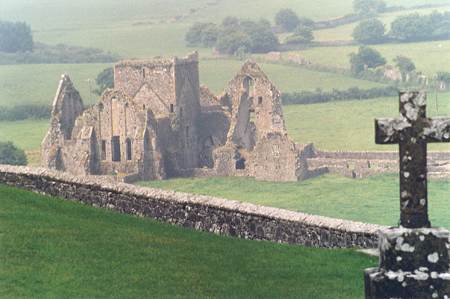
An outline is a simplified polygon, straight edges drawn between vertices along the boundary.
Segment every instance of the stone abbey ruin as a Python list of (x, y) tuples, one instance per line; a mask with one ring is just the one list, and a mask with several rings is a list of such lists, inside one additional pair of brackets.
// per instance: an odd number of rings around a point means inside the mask
[(42, 144), (42, 162), (45, 167), (80, 175), (114, 175), (130, 180), (164, 179), (169, 177), (206, 176), (250, 176), (260, 180), (281, 181), (297, 181), (316, 175), (320, 170), (309, 171), (306, 160), (311, 154), (311, 145), (302, 146), (295, 143), (287, 136), (279, 92), (255, 62), (246, 62), (239, 73), (230, 82), (221, 96), (217, 97), (206, 87), (200, 86), (198, 53), (194, 53), (184, 59), (174, 58), (170, 59), (158, 58), (147, 61), (123, 61), (114, 66), (114, 89), (105, 90), (99, 103), (87, 108), (67, 74), (62, 76), (53, 105), (51, 126)]
[[(296, 144), (288, 136), (283, 115), (280, 92), (255, 62), (248, 61), (231, 81), (220, 96), (215, 96), (206, 86), (200, 86), (198, 53), (194, 53), (185, 58), (157, 58), (146, 61), (123, 61), (114, 66), (114, 89), (106, 90), (98, 103), (90, 107), (85, 107), (79, 93), (67, 75), (62, 76), (54, 101), (50, 128), (42, 144), (42, 162), (44, 167), (69, 172), (76, 175), (113, 175), (123, 181), (150, 180), (178, 177), (225, 176), (247, 176), (269, 181), (298, 181), (329, 172), (355, 178), (361, 178), (384, 172), (396, 173), (398, 166), (397, 154), (393, 152), (326, 152), (316, 150), (312, 144)], [(450, 177), (450, 152), (429, 154), (429, 169), (431, 177)]]

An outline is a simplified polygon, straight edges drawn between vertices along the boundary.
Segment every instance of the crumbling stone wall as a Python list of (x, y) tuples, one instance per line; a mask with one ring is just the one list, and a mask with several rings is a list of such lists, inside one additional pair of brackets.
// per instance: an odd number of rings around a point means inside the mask
[(308, 178), (308, 173), (307, 160), (301, 156), (301, 151), (294, 142), (293, 142), (285, 135), (278, 133), (269, 133), (261, 139), (255, 149), (253, 159), (255, 162), (255, 166), (253, 170), (255, 178), (260, 180), (273, 181), (279, 180), (286, 181), (295, 181), (301, 178)]
[(129, 214), (147, 217), (193, 229), (205, 231), (223, 235), (255, 240), (265, 240), (280, 243), (298, 244), (313, 247), (336, 248), (350, 247), (373, 248), (377, 246), (377, 232), (385, 227), (380, 226), (305, 214), (291, 211), (265, 207), (224, 199), (158, 190), (113, 182), (109, 178), (91, 177), (75, 177), (71, 175), (46, 169), (20, 167), (0, 165), (0, 183), (71, 200), (79, 201), (97, 207), (106, 208)]
[[(383, 173), (396, 173), (399, 169), (398, 152), (357, 152), (335, 151), (315, 151), (308, 159), (308, 163), (309, 169), (322, 168), (326, 168), (330, 173), (334, 173), (353, 178), (362, 178)], [(431, 178), (450, 178), (450, 153), (442, 152), (432, 152), (428, 154), (428, 171)]]
[(281, 94), (255, 62), (247, 61), (241, 70), (229, 84), (219, 99), (222, 106), (227, 107), (230, 115), (230, 122), (226, 144), (213, 150), (214, 166), (218, 176), (251, 176), (261, 180), (288, 181), (297, 181), (316, 175), (316, 172), (308, 171), (307, 153), (301, 150), (302, 146), (297, 145), (289, 139), (285, 125), (280, 96)]

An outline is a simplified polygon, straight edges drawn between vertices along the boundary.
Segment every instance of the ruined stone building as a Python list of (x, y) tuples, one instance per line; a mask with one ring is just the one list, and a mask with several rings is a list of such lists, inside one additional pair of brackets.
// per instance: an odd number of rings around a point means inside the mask
[(42, 144), (42, 163), (46, 167), (79, 175), (114, 175), (135, 180), (163, 179), (180, 176), (250, 176), (260, 180), (283, 181), (297, 181), (316, 174), (308, 170), (307, 158), (311, 156), (311, 146), (300, 146), (289, 139), (285, 126), (279, 92), (255, 62), (246, 62), (239, 73), (230, 82), (221, 96), (217, 97), (199, 83), (199, 56), (195, 53), (185, 58), (157, 58), (146, 61), (123, 61), (114, 66), (114, 89), (106, 90), (98, 103), (90, 107), (85, 107), (79, 93), (67, 75), (63, 75), (54, 101), (50, 128)]

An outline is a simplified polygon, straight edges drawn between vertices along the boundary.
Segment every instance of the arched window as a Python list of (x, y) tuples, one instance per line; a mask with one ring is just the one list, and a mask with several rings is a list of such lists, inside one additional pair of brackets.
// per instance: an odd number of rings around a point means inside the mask
[(121, 157), (120, 140), (120, 136), (113, 136), (111, 142), (112, 156), (112, 160), (113, 162), (117, 162), (121, 161)]
[(132, 160), (132, 143), (130, 139), (128, 137), (126, 140), (126, 156), (128, 161)]
[(252, 78), (248, 76), (244, 78), (243, 83), (243, 88), (248, 92), (252, 92), (254, 85), (254, 83), (253, 78)]

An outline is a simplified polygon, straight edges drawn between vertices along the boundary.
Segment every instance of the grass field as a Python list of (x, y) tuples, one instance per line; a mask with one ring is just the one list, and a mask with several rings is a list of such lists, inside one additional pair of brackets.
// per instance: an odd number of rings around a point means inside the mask
[[(379, 51), (388, 61), (388, 63), (393, 64), (393, 60), (396, 56), (401, 55), (406, 56), (412, 59), (416, 65), (417, 70), (421, 71), (430, 76), (434, 76), (437, 71), (450, 71), (450, 41), (435, 41), (433, 42), (410, 43), (375, 45), (371, 46)], [(307, 49), (298, 53), (313, 62), (343, 68), (349, 68), (349, 54), (357, 52), (359, 46), (347, 46), (343, 47), (320, 47)]]
[(323, 250), (221, 237), (157, 223), (148, 219), (140, 219), (57, 199), (42, 196), (0, 185), (0, 281), (0, 297), (5, 298), (170, 298), (178, 297), (201, 298), (339, 298), (344, 299), (363, 298), (363, 285), (362, 272), (364, 268), (376, 266), (376, 259), (348, 250)]
[[(313, 142), (317, 148), (331, 150), (352, 150), (365, 151), (369, 150), (382, 151), (393, 150), (398, 147), (394, 146), (376, 145), (374, 141), (374, 119), (381, 117), (393, 117), (398, 116), (398, 97), (382, 98), (370, 100), (335, 102), (307, 105), (296, 105), (284, 106), (284, 113), (289, 134), (296, 142), (305, 143)], [(450, 116), (450, 93), (443, 93), (438, 95), (437, 108), (436, 107), (435, 94), (428, 94), (428, 115), (433, 116), (437, 115), (444, 116)], [(450, 149), (449, 144), (431, 144), (428, 149), (439, 151)]]
[[(145, 186), (220, 197), (269, 206), (292, 210), (312, 214), (385, 225), (396, 225), (399, 217), (398, 175), (385, 175), (358, 180), (331, 175), (327, 175), (302, 182), (288, 183), (281, 183), (263, 182), (247, 178), (219, 178), (177, 179), (161, 181), (144, 182), (140, 184)], [(450, 181), (432, 181), (429, 185), (430, 214), (433, 225), (450, 228), (450, 219), (448, 215), (448, 207), (450, 203), (448, 192), (450, 185)]]
[[(195, 21), (217, 21), (228, 15), (255, 18), (265, 17), (272, 20), (279, 8), (290, 7), (302, 15), (316, 19), (323, 19), (341, 16), (351, 11), (352, 0), (339, 1), (323, 0), (312, 2), (304, 0), (263, 1), (247, 0), (243, 1), (233, 0), (211, 2), (206, 0), (170, 1), (154, 0), (148, 1), (136, 0), (131, 4), (108, 0), (93, 1), (82, 0), (77, 2), (50, 0), (40, 5), (22, 0), (4, 0), (0, 12), (0, 19), (25, 20), (34, 28), (35, 40), (52, 44), (63, 43), (88, 47), (95, 47), (114, 52), (128, 58), (148, 58), (157, 55), (183, 55), (195, 49), (185, 47), (184, 35), (188, 27)], [(60, 73), (66, 71), (72, 75), (84, 98), (89, 99), (89, 87), (86, 80), (94, 78), (105, 65), (31, 65), (29, 66), (0, 66), (0, 105), (15, 103), (46, 103), (51, 101)], [(314, 89), (318, 87), (325, 89), (337, 88), (341, 89), (356, 85), (363, 88), (373, 86), (374, 84), (337, 75), (297, 70), (284, 66), (275, 66), (267, 65), (267, 72), (284, 92)], [(419, 69), (434, 71), (443, 67), (442, 62), (448, 53), (447, 44), (443, 43), (441, 48), (435, 49), (431, 45), (425, 48), (421, 45), (415, 47), (389, 45), (384, 52), (390, 59), (403, 52), (422, 61), (417, 62)], [(217, 92), (223, 88), (225, 82), (234, 74), (235, 62), (222, 60), (211, 63), (207, 61), (202, 62), (202, 80)], [(353, 46), (342, 48), (320, 48), (308, 50), (301, 53), (313, 61), (324, 64), (348, 67), (348, 54), (356, 49)], [(387, 1), (392, 5), (403, 5), (410, 6), (418, 4), (442, 3), (442, 1), (398, 1)], [(211, 57), (211, 49), (200, 49), (201, 57)], [(174, 16), (184, 16), (180, 21), (174, 22)], [(427, 59), (422, 58), (424, 50), (428, 54)]]
[[(98, 99), (94, 94), (90, 95), (88, 79), (95, 79), (98, 73), (108, 66), (107, 64), (56, 64), (42, 65), (38, 64), (36, 65), (6, 65), (0, 66), (0, 106), (13, 106), (19, 104), (27, 104), (27, 103), (51, 105), (55, 95), (61, 75), (65, 73), (69, 74), (86, 103), (93, 103)], [(92, 88), (96, 87), (95, 82), (92, 82)]]
[[(0, 106), (11, 106), (19, 104), (34, 103), (51, 105), (62, 73), (69, 73), (76, 87), (80, 92), (86, 104), (91, 104), (97, 101), (99, 97), (94, 94), (90, 94), (88, 79), (95, 79), (98, 73), (110, 65), (106, 64), (71, 64), (41, 65), (14, 65), (0, 66)], [(282, 91), (287, 92), (306, 90), (313, 90), (320, 87), (324, 90), (330, 90), (334, 88), (344, 89), (356, 86), (363, 88), (369, 88), (382, 85), (376, 83), (333, 74), (306, 70), (294, 67), (270, 64), (262, 64), (263, 68), (274, 82)], [(231, 60), (205, 60), (200, 63), (200, 73), (201, 81), (212, 89), (215, 93), (219, 94), (227, 84), (241, 68), (243, 61)], [(95, 81), (91, 87), (96, 88)]]
[[(350, 40), (352, 40), (352, 34), (354, 29), (358, 24), (359, 22), (349, 24), (333, 28), (314, 31), (315, 40), (320, 41)], [(385, 24), (386, 32), (390, 31), (390, 26), (392, 22), (398, 17), (402, 15), (417, 13), (422, 15), (429, 14), (435, 11), (444, 12), (450, 11), (450, 5), (448, 6), (443, 6), (438, 8), (434, 8), (414, 9), (403, 11), (399, 11), (388, 13), (381, 14), (377, 18)]]

